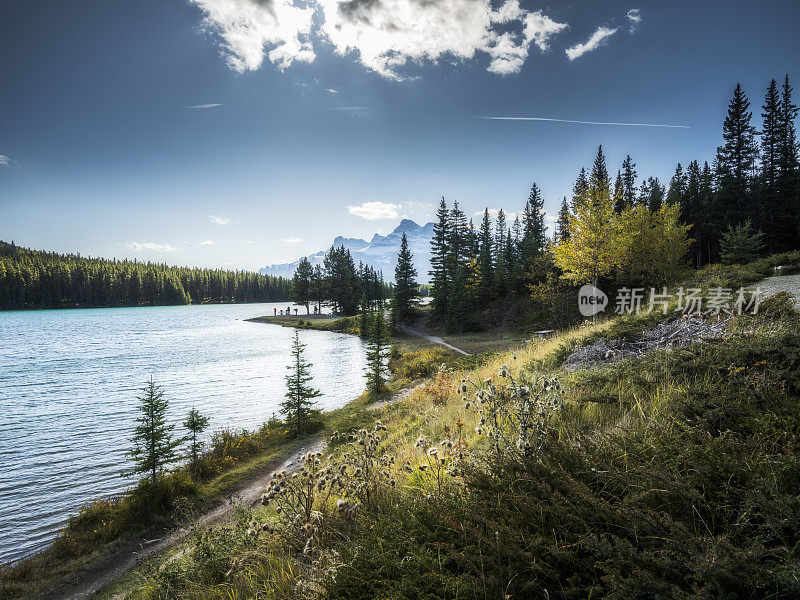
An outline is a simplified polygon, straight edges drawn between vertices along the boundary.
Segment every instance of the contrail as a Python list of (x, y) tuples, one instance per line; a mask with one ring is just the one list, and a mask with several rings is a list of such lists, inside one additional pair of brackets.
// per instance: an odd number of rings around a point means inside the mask
[(223, 106), (223, 104), (217, 103), (210, 103), (208, 104), (203, 104), (187, 106), (186, 108), (189, 109), (209, 109)]
[(604, 122), (585, 121), (565, 119), (538, 117), (510, 117), (488, 116), (481, 116), (476, 118), (486, 120), (517, 121), (539, 121), (567, 123), (612, 126), (647, 127), (670, 128), (682, 128), (687, 129), (691, 127), (684, 125), (654, 124), (638, 123)]

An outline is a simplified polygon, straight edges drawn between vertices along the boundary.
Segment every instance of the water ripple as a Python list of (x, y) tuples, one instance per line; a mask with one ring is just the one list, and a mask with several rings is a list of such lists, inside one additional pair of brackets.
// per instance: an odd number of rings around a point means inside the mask
[[(1, 312), (0, 317), (0, 494), (0, 564), (20, 559), (46, 546), (69, 517), (88, 501), (120, 493), (134, 482), (121, 474), (137, 409), (136, 397), (145, 381), (151, 377), (163, 387), (170, 402), (169, 419), (177, 425), (192, 406), (211, 417), (211, 429), (257, 427), (278, 410), (285, 390), (284, 380), (293, 330), (242, 321), (286, 306), (277, 304)], [(316, 385), (324, 394), (318, 400), (323, 409), (335, 409), (358, 395), (363, 388), (364, 349), (357, 337), (305, 330), (301, 333)]]

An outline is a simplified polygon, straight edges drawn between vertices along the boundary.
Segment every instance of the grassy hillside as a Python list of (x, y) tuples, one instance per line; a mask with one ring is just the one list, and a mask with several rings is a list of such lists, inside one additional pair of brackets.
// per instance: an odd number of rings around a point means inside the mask
[(574, 371), (560, 366), (571, 350), (602, 336), (631, 338), (653, 319), (614, 321), (573, 329), (548, 340), (498, 355), (473, 370), (442, 369), (426, 388), (376, 413), (371, 427), (333, 434), (330, 455), (309, 457), (300, 474), (275, 477), (275, 492), (255, 511), (240, 509), (237, 520), (223, 528), (197, 532), (192, 542), (163, 564), (151, 564), (137, 575), (129, 598), (624, 598), (796, 598), (800, 587), (800, 319), (786, 296), (767, 301), (758, 317), (740, 316), (727, 323), (724, 335), (695, 344)]

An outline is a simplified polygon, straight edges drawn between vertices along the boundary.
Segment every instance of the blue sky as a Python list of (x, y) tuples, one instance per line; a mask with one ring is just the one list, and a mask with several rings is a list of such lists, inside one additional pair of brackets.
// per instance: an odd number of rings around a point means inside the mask
[[(393, 229), (401, 216), (428, 221), (440, 196), (459, 201), (470, 214), (488, 207), (519, 211), (534, 180), (541, 186), (549, 212), (555, 212), (581, 166), (590, 166), (597, 145), (603, 143), (614, 172), (627, 152), (635, 159), (639, 174), (668, 179), (677, 161), (712, 160), (730, 91), (740, 80), (759, 114), (766, 83), (787, 73), (798, 84), (800, 4), (794, 1), (744, 2), (622, 2), (593, 0), (545, 5), (511, 0), (490, 4), (484, 0), (89, 0), (72, 3), (43, 1), (3, 3), (0, 35), (0, 238), (37, 248), (185, 264), (253, 269), (323, 249), (336, 234), (365, 237)], [(682, 125), (686, 128), (593, 125), (561, 122), (486, 120), (485, 116), (550, 118), (582, 121)]]

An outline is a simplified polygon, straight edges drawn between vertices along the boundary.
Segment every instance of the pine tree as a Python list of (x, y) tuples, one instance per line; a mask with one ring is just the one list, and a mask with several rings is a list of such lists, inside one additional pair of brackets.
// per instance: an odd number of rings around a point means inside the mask
[(200, 453), (201, 453), (203, 444), (197, 439), (198, 435), (207, 429), (209, 422), (209, 417), (203, 415), (193, 407), (189, 412), (186, 419), (182, 424), (190, 433), (189, 437), (190, 447), (190, 455), (192, 468), (196, 470)]
[(324, 259), (324, 265), (327, 295), (336, 313), (340, 315), (354, 315), (357, 311), (362, 292), (360, 279), (350, 252), (347, 248), (341, 246), (338, 248), (332, 247)]
[(382, 310), (374, 314), (367, 345), (366, 358), (367, 356), (366, 377), (368, 390), (374, 395), (383, 392), (386, 388), (386, 361), (389, 350), (389, 337)]
[(325, 299), (326, 291), (326, 283), (324, 273), (321, 265), (318, 264), (314, 266), (310, 287), (310, 296), (317, 305), (317, 310), (321, 315), (322, 309), (322, 304)]
[(632, 160), (629, 154), (623, 162), (622, 169), (623, 192), (624, 204), (624, 208), (632, 207), (636, 202), (636, 183), (637, 173), (635, 169), (636, 165)]
[(409, 249), (406, 234), (403, 232), (397, 265), (395, 269), (395, 282), (392, 300), (392, 318), (394, 322), (404, 322), (410, 320), (414, 313), (419, 294), (419, 285), (416, 280), (417, 272), (413, 264), (413, 256)]
[(285, 376), (287, 385), (286, 400), (280, 404), (280, 411), (289, 430), (295, 436), (306, 432), (310, 429), (312, 418), (319, 412), (313, 399), (322, 395), (319, 391), (308, 385), (313, 379), (308, 370), (313, 365), (304, 359), (305, 344), (300, 343), (299, 332), (295, 331), (291, 351), (292, 359), (287, 368), (290, 374)]
[(594, 194), (604, 196), (610, 194), (610, 179), (607, 168), (604, 154), (602, 149), (602, 145), (600, 145), (597, 152), (589, 178), (589, 189), (594, 190)]
[(579, 197), (585, 196), (588, 191), (589, 184), (585, 169), (586, 168), (582, 168), (579, 174), (573, 187), (572, 205), (574, 206), (576, 201)]
[(701, 222), (703, 226), (703, 237), (706, 243), (704, 265), (713, 262), (718, 255), (719, 249), (718, 241), (721, 228), (721, 217), (722, 211), (718, 205), (719, 197), (714, 187), (714, 172), (706, 160), (701, 173), (700, 182)]
[(152, 484), (156, 483), (158, 474), (164, 467), (177, 461), (176, 449), (180, 444), (182, 440), (173, 438), (172, 431), (175, 426), (166, 422), (166, 411), (168, 407), (168, 402), (161, 387), (155, 384), (151, 378), (142, 390), (142, 395), (138, 397), (140, 416), (136, 419), (137, 425), (134, 430), (134, 435), (132, 439), (133, 447), (127, 454), (133, 461), (135, 465), (125, 474), (149, 474)]
[(431, 241), (431, 270), (429, 274), (431, 278), (431, 293), (432, 299), (431, 303), (434, 314), (442, 317), (445, 313), (447, 304), (449, 284), (448, 269), (448, 257), (450, 253), (449, 243), (451, 235), (449, 212), (443, 196), (437, 213), (437, 221), (433, 227), (433, 235)]
[(779, 170), (777, 180), (777, 188), (778, 202), (781, 212), (789, 212), (794, 215), (794, 230), (788, 240), (790, 247), (796, 248), (800, 247), (800, 164), (798, 160), (798, 143), (796, 134), (795, 121), (798, 114), (798, 107), (792, 103), (792, 88), (787, 74), (782, 89), (779, 110), (779, 139), (778, 158)]
[(758, 205), (753, 212), (761, 229), (766, 232), (766, 247), (772, 253), (788, 247), (793, 232), (792, 213), (781, 214), (778, 191), (780, 132), (780, 96), (776, 80), (772, 79), (767, 89), (763, 106), (762, 118), (760, 163), (761, 167), (757, 197)]
[(481, 299), (481, 303), (485, 304), (494, 296), (495, 286), (495, 277), (493, 259), (493, 242), (491, 229), (491, 225), (488, 208), (485, 209), (478, 239), (477, 268), (479, 283), (479, 294)]
[(472, 255), (472, 241), (471, 239), (472, 229), (467, 221), (465, 213), (461, 210), (457, 201), (455, 201), (449, 217), (449, 258), (448, 262), (449, 276), (451, 279), (457, 268), (464, 268)]
[(521, 264), (523, 281), (528, 280), (527, 276), (536, 257), (540, 256), (544, 249), (546, 242), (546, 230), (544, 219), (543, 199), (537, 184), (533, 183), (528, 199), (523, 210), (522, 228), (522, 238), (519, 249), (519, 260)]
[(296, 269), (292, 280), (291, 293), (291, 299), (294, 303), (305, 306), (307, 310), (307, 314), (310, 314), (311, 289), (313, 274), (313, 268), (307, 258), (302, 257)]
[(725, 225), (742, 223), (751, 216), (750, 194), (752, 190), (752, 179), (757, 151), (755, 140), (755, 129), (751, 124), (752, 112), (749, 111), (750, 103), (740, 85), (736, 84), (723, 126), (723, 145), (717, 149), (716, 170), (718, 205), (724, 212), (721, 216)]
[(570, 235), (569, 228), (569, 216), (570, 212), (566, 197), (564, 195), (556, 224), (556, 228), (554, 237), (554, 241), (557, 243), (569, 239)]
[(613, 194), (615, 206), (615, 211), (620, 214), (625, 209), (624, 182), (620, 171), (618, 171), (614, 186)]
[(683, 200), (683, 196), (685, 192), (687, 181), (686, 176), (683, 171), (682, 165), (678, 162), (676, 169), (670, 182), (669, 189), (666, 198), (666, 203), (681, 205)]
[(686, 223), (690, 224), (693, 237), (691, 248), (694, 264), (698, 269), (703, 263), (703, 253), (706, 247), (705, 238), (705, 216), (701, 193), (701, 171), (697, 161), (692, 161), (688, 164), (686, 179), (686, 187), (680, 202), (681, 212)]
[(498, 212), (495, 228), (494, 251), (495, 283), (495, 290), (500, 297), (504, 297), (508, 291), (509, 280), (507, 248), (507, 234), (508, 230), (505, 213), (502, 208)]
[(665, 192), (664, 187), (657, 178), (650, 177), (642, 182), (639, 193), (638, 204), (645, 206), (654, 212), (660, 209), (663, 203)]

